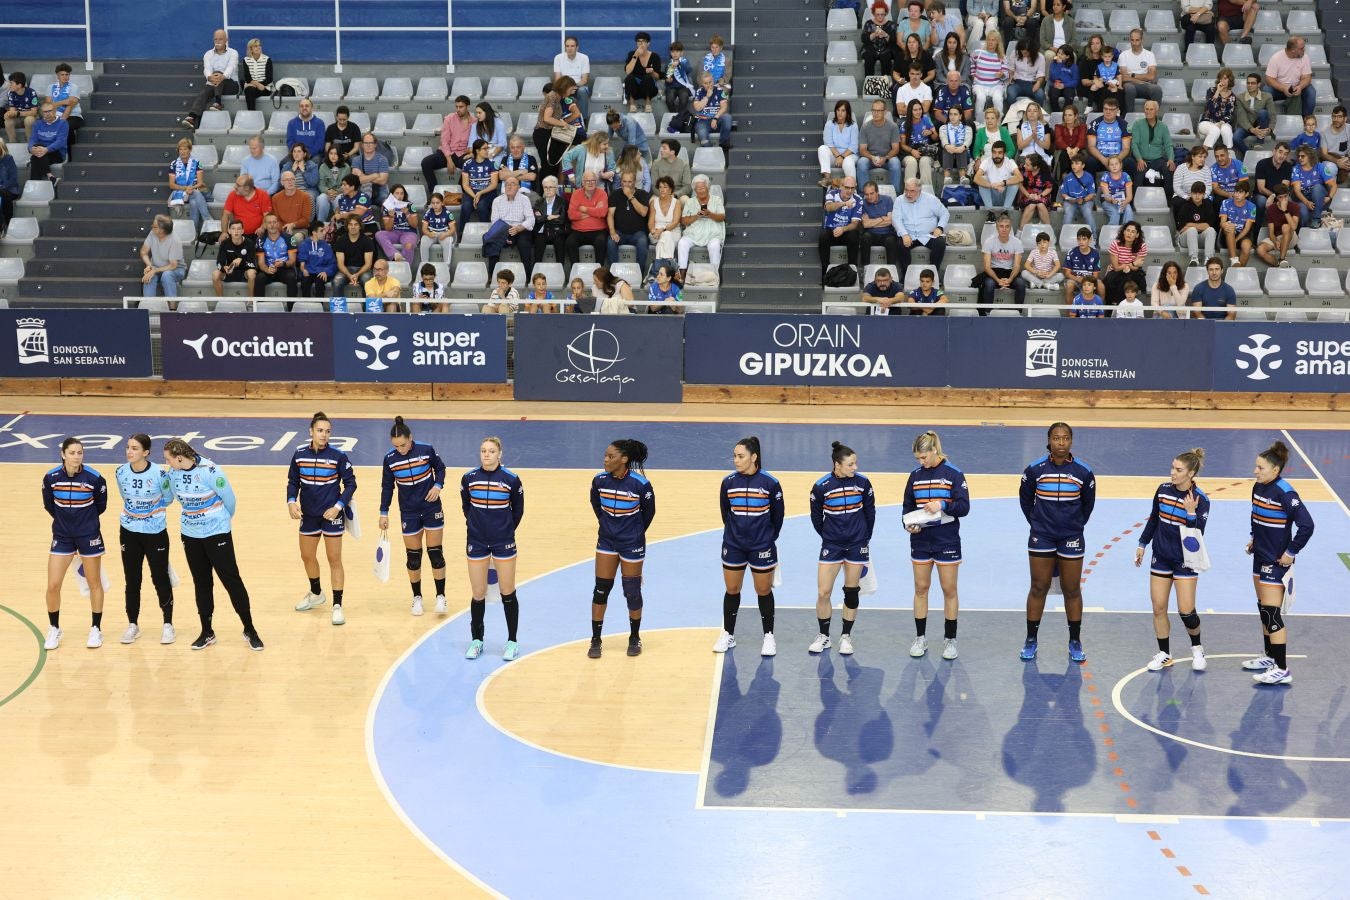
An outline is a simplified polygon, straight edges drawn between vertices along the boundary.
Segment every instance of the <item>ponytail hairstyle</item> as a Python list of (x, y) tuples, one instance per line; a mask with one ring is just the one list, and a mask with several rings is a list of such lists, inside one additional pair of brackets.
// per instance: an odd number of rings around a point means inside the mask
[(1068, 430), (1071, 442), (1074, 434), (1072, 427), (1064, 422), (1056, 422), (1051, 424), (1047, 430), (1047, 444), (1046, 449), (1050, 450), (1049, 440), (1054, 430), (1061, 428)]
[(66, 438), (61, 442), (60, 447), (62, 454), (70, 447), (76, 445), (83, 446), (83, 442), (79, 438), (72, 436)]
[(945, 460), (946, 456), (943, 451), (940, 438), (935, 431), (929, 430), (919, 435), (913, 442), (912, 451), (915, 454), (932, 452), (936, 453), (940, 461)]
[(750, 436), (741, 439), (737, 442), (736, 446), (744, 447), (747, 452), (755, 457), (755, 466), (758, 471), (762, 471), (764, 467), (761, 452), (761, 446), (758, 436)]
[(169, 455), (180, 457), (189, 458), (196, 462), (200, 460), (200, 455), (193, 449), (189, 443), (181, 439), (176, 438), (166, 441), (164, 447), (164, 452)]
[(141, 446), (142, 450), (148, 452), (152, 446), (152, 442), (149, 436), (143, 433), (136, 433), (131, 436), (130, 440), (134, 441)]
[(645, 472), (644, 466), (648, 456), (648, 448), (644, 443), (635, 439), (619, 439), (610, 443), (623, 456), (627, 458), (629, 470), (635, 469), (640, 472)]
[(400, 437), (405, 438), (411, 438), (412, 434), (411, 429), (406, 424), (402, 416), (396, 416), (390, 431), (390, 438)]
[(843, 462), (848, 457), (856, 454), (852, 449), (838, 441), (833, 441), (831, 445), (831, 455), (832, 463), (837, 465)]
[(313, 415), (309, 424), (309, 428), (312, 430), (317, 423), (322, 422), (329, 422), (331, 427), (331, 420), (322, 411), (318, 411)]
[(1176, 458), (1188, 471), (1193, 480), (1199, 473), (1204, 463), (1205, 452), (1203, 448), (1196, 447), (1178, 454)]
[(1268, 448), (1260, 453), (1259, 456), (1282, 472), (1287, 464), (1289, 455), (1289, 448), (1281, 441), (1277, 440)]

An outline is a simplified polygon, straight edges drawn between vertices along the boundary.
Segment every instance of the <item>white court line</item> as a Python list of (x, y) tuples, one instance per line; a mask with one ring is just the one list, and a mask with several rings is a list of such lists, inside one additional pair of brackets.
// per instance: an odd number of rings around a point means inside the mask
[(720, 688), (722, 680), (726, 653), (717, 654), (714, 678), (710, 696), (705, 735), (705, 739), (698, 780), (695, 809), (703, 809), (703, 800), (705, 796), (710, 767), (716, 717), (720, 698)]
[[(1127, 710), (1121, 700), (1121, 696), (1124, 686), (1142, 673), (1147, 672), (1147, 668), (1140, 668), (1119, 679), (1112, 691), (1112, 700), (1117, 712), (1133, 724), (1159, 736), (1195, 747), (1237, 756), (1280, 761), (1313, 762), (1350, 762), (1350, 757), (1319, 757), (1270, 754), (1238, 750), (1200, 742), (1179, 736), (1145, 723)], [(1241, 658), (1250, 654), (1207, 654), (1207, 659), (1230, 658)], [(1306, 659), (1307, 655), (1290, 655), (1289, 659)]]
[(8, 431), (11, 428), (28, 413), (24, 412), (17, 415), (3, 426), (0, 426), (0, 432)]
[(1281, 433), (1308, 466), (1312, 472), (1328, 491), (1346, 515), (1350, 518), (1350, 509), (1328, 482), (1287, 429), (1282, 429)]

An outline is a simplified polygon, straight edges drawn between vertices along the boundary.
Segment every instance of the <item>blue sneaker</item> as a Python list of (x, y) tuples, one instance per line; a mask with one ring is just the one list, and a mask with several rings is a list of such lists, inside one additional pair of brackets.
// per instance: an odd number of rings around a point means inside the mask
[(1082, 644), (1081, 640), (1070, 640), (1068, 644), (1068, 653), (1070, 660), (1077, 663), (1081, 663), (1086, 661), (1086, 654)]
[(1034, 660), (1037, 655), (1037, 639), (1033, 638), (1029, 638), (1025, 642), (1020, 654), (1021, 660)]

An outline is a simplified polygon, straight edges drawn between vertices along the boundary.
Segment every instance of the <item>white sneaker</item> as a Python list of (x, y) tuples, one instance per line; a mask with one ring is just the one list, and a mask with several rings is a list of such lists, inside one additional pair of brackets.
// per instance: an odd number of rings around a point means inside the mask
[(832, 646), (831, 640), (828, 635), (818, 634), (808, 648), (808, 653), (821, 653), (828, 649)]
[(923, 657), (926, 653), (928, 646), (926, 635), (918, 635), (909, 647), (909, 655), (916, 658)]
[(423, 605), (421, 596), (417, 596), (412, 599), (411, 612), (413, 616), (419, 616), (423, 615)]
[(776, 639), (772, 633), (766, 633), (764, 636), (761, 649), (761, 656), (766, 657), (772, 657), (776, 655)]
[(295, 611), (307, 611), (322, 605), (327, 602), (326, 596), (321, 593), (307, 593), (295, 606)]
[(1169, 653), (1158, 651), (1148, 663), (1146, 667), (1149, 671), (1159, 671), (1174, 664), (1174, 660)]
[(1292, 675), (1289, 669), (1285, 668), (1272, 667), (1263, 672), (1253, 675), (1253, 680), (1261, 684), (1277, 685), (1278, 684), (1288, 684), (1292, 683)]
[(854, 647), (850, 634), (845, 634), (841, 636), (839, 644), (839, 653), (842, 655), (852, 655), (854, 652)]
[(343, 605), (336, 605), (333, 607), (332, 618), (332, 625), (339, 626), (345, 624), (345, 615)]
[(1264, 671), (1276, 667), (1275, 662), (1271, 657), (1263, 655), (1258, 657), (1244, 661), (1241, 665), (1242, 669), (1250, 671)]
[(123, 644), (132, 644), (140, 635), (140, 630), (138, 624), (130, 623), (119, 641)]
[(944, 646), (942, 658), (946, 660), (955, 660), (958, 656), (957, 646), (955, 638), (944, 638)]
[(91, 627), (87, 640), (86, 647), (92, 649), (96, 649), (102, 646), (103, 640), (101, 629), (97, 627)]
[(59, 627), (54, 626), (50, 626), (46, 638), (44, 645), (44, 650), (54, 650), (59, 647), (63, 632)]
[(724, 631), (715, 643), (713, 647), (713, 652), (719, 653), (723, 653), (736, 646), (736, 639), (733, 635)]
[(175, 642), (176, 638), (176, 634), (174, 626), (170, 623), (165, 623), (162, 628), (161, 639), (161, 644), (171, 644)]
[(1204, 652), (1203, 647), (1199, 645), (1194, 645), (1192, 649), (1193, 662), (1192, 667), (1194, 671), (1204, 671), (1207, 666), (1207, 661)]
[(435, 601), (435, 611), (437, 615), (443, 616), (447, 614), (447, 601), (444, 595), (437, 595)]

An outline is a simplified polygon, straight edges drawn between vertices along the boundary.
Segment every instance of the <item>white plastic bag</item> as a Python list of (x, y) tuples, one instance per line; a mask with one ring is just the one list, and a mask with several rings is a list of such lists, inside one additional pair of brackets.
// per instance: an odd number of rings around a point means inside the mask
[(781, 588), (783, 583), (782, 571), (782, 567), (781, 563), (779, 565), (775, 566), (772, 583), (772, 588)]
[(1285, 613), (1289, 612), (1293, 605), (1295, 600), (1295, 587), (1294, 566), (1290, 566), (1283, 575), (1282, 582), (1284, 586), (1284, 595), (1281, 606), (1281, 612)]
[[(76, 582), (81, 595), (88, 597), (90, 592), (88, 582), (85, 575), (84, 562), (81, 560), (76, 563)], [(110, 589), (111, 583), (105, 567), (100, 567), (100, 579), (105, 592)]]
[(502, 598), (497, 571), (495, 567), (495, 561), (489, 559), (489, 565), (487, 579), (487, 586), (485, 594), (485, 599), (487, 602), (500, 603)]
[(382, 583), (387, 583), (390, 578), (390, 543), (386, 531), (382, 530), (375, 551), (373, 574)]
[(173, 566), (171, 560), (168, 564), (168, 575), (171, 587), (177, 587), (180, 583), (180, 579)]
[(1179, 526), (1183, 555), (1183, 564), (1188, 568), (1198, 573), (1208, 570), (1211, 564), (1207, 552), (1202, 533), (1199, 529), (1189, 526)]
[(862, 575), (859, 584), (859, 589), (860, 595), (871, 595), (876, 593), (878, 589), (878, 582), (875, 567), (869, 563), (864, 566)]
[(344, 507), (343, 514), (346, 520), (346, 532), (352, 539), (359, 540), (362, 534), (360, 525), (355, 506), (349, 506)]

